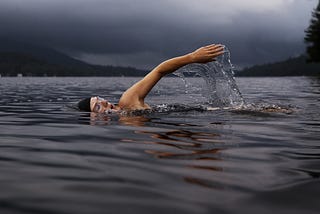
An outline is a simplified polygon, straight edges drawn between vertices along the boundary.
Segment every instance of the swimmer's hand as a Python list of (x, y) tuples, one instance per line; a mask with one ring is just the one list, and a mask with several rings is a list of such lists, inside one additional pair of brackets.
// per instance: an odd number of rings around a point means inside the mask
[(190, 54), (191, 59), (193, 63), (207, 63), (215, 60), (216, 57), (223, 54), (224, 52), (224, 46), (219, 44), (217, 45), (213, 44), (211, 45), (210, 45), (202, 47), (191, 53)]

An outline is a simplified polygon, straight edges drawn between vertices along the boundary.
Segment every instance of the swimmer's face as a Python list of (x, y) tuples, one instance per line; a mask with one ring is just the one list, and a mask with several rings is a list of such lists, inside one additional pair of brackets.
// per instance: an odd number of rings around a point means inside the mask
[(98, 97), (91, 97), (90, 104), (90, 108), (92, 112), (101, 113), (103, 113), (108, 110), (116, 108), (115, 107), (115, 106), (106, 100), (102, 98)]

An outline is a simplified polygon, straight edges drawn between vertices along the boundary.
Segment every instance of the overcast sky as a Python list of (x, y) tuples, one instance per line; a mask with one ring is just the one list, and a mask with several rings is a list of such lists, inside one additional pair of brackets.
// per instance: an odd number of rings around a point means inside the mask
[(54, 48), (91, 63), (100, 64), (109, 64), (127, 66), (134, 66), (140, 68), (150, 68), (165, 59), (181, 54), (210, 43), (221, 43), (227, 45), (231, 51), (232, 62), (237, 66), (257, 64), (275, 61), (298, 55), (305, 51), (304, 39), (304, 30), (308, 27), (312, 10), (318, 5), (318, 0), (269, 0), (265, 1), (255, 0), (0, 0), (0, 36), (43, 45)]

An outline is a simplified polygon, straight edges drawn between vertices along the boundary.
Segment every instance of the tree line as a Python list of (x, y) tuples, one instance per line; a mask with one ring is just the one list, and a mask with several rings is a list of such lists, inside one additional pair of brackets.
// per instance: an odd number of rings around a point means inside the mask
[(88, 64), (78, 65), (69, 65), (57, 64), (49, 63), (44, 60), (38, 59), (28, 54), (16, 53), (0, 53), (0, 76), (15, 76), (19, 75), (28, 76), (144, 76), (148, 71), (139, 70), (135, 68), (129, 67), (107, 66), (92, 65)]
[(306, 31), (305, 41), (307, 45), (307, 57), (308, 55), (307, 61), (311, 63), (319, 63), (320, 61), (320, 0), (317, 7), (314, 11), (313, 10), (312, 17), (310, 23), (310, 25)]
[(280, 62), (266, 64), (262, 65), (258, 65), (248, 68), (243, 69), (243, 70), (236, 73), (236, 76), (320, 76), (320, 13), (320, 0), (317, 7), (312, 13), (312, 16), (309, 27), (305, 31), (305, 36), (304, 40), (307, 46), (306, 49), (306, 54)]
[(303, 55), (295, 58), (291, 58), (285, 61), (281, 62), (272, 63), (261, 65), (254, 66), (249, 68), (246, 68), (242, 71), (236, 73), (236, 76), (320, 76), (320, 64), (318, 63), (307, 63), (307, 57)]

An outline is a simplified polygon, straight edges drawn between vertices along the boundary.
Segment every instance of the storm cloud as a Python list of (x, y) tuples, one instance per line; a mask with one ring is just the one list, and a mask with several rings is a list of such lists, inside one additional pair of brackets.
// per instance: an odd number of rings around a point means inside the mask
[(107, 64), (131, 66), (142, 68), (149, 68), (167, 58), (190, 51), (202, 45), (213, 43), (221, 43), (227, 45), (231, 51), (233, 62), (237, 65), (248, 65), (276, 61), (301, 54), (306, 50), (303, 42), (304, 30), (308, 27), (312, 10), (317, 4), (318, 0), (271, 0), (267, 1), (245, 0), (200, 0), (196, 1), (180, 0), (163, 0), (159, 1), (141, 0), (54, 0), (0, 0), (0, 38), (9, 38), (54, 48), (86, 61), (97, 64)]

